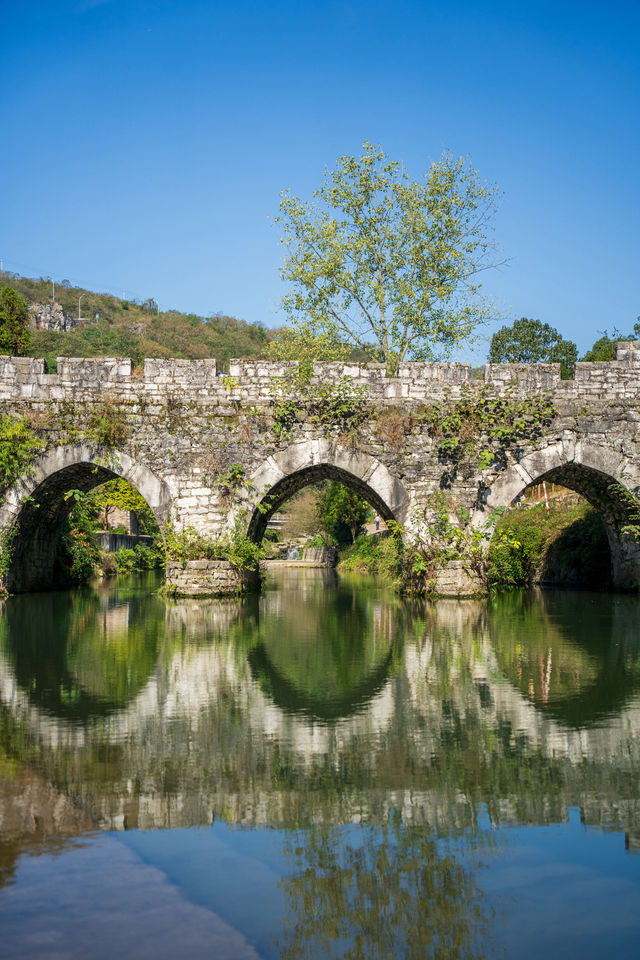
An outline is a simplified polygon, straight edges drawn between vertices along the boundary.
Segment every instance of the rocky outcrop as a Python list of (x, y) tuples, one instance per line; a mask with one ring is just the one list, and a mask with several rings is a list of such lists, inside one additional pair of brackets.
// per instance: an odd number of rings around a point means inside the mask
[(63, 310), (62, 306), (58, 303), (47, 303), (35, 303), (30, 305), (29, 310), (32, 329), (41, 330), (49, 330), (61, 332), (65, 332), (72, 329), (78, 325), (78, 319), (71, 314)]

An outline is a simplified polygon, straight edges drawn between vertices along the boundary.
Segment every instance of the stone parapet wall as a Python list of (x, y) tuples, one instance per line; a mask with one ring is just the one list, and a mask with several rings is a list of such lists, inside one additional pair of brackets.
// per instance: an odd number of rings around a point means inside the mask
[[(265, 401), (287, 390), (286, 378), (296, 371), (297, 362), (231, 361), (228, 375), (218, 376), (216, 360), (146, 359), (142, 371), (132, 370), (131, 360), (122, 358), (59, 358), (57, 374), (45, 374), (44, 360), (1, 356), (0, 361), (0, 401), (30, 399), (46, 401), (61, 400), (70, 393), (88, 396), (107, 392), (110, 398), (128, 399), (186, 395), (196, 402), (219, 402)], [(463, 390), (477, 392), (488, 386), (495, 394), (515, 389), (520, 393), (554, 392), (563, 397), (594, 396), (613, 399), (640, 394), (640, 342), (618, 343), (614, 362), (576, 363), (574, 380), (561, 381), (559, 364), (486, 364), (483, 379), (473, 379), (470, 365), (461, 363), (405, 363), (400, 365), (397, 376), (389, 377), (383, 364), (317, 363), (313, 365), (312, 384), (337, 383), (346, 377), (356, 386), (365, 388), (372, 400), (393, 402), (400, 399), (422, 401), (445, 396), (456, 396)]]

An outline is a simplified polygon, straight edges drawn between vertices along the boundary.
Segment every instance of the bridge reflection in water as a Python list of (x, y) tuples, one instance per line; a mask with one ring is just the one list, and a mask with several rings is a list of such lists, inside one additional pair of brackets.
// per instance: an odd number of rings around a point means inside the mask
[[(617, 818), (632, 835), (638, 831), (634, 812), (617, 793), (619, 777), (638, 768), (640, 756), (640, 636), (636, 628), (638, 605), (636, 598), (561, 593), (511, 595), (485, 603), (471, 601), (413, 605), (357, 583), (327, 592), (324, 571), (294, 571), (278, 588), (246, 602), (190, 601), (171, 603), (127, 589), (11, 598), (0, 621), (0, 694), (7, 723), (15, 725), (30, 761), (66, 795), (80, 789), (87, 813), (105, 827), (203, 824), (221, 815), (238, 822), (286, 822), (298, 803), (312, 804), (318, 791), (333, 795), (323, 814), (340, 822), (354, 814), (382, 815), (385, 795), (403, 796), (403, 815), (438, 822), (471, 822), (477, 802), (487, 802), (492, 819), (536, 822), (566, 816), (566, 807), (578, 803), (602, 824)], [(520, 756), (529, 769), (546, 770), (544, 779), (533, 775), (531, 795), (523, 794), (516, 761)], [(539, 790), (553, 771), (553, 796), (543, 798)], [(326, 771), (340, 769), (339, 782), (330, 783)], [(504, 780), (507, 760), (515, 781)]]
[[(512, 594), (490, 600), (412, 604), (362, 582), (336, 584), (330, 572), (295, 570), (259, 597), (238, 602), (187, 601), (168, 604), (144, 586), (10, 598), (0, 616), (0, 714), (3, 740), (2, 805), (3, 872), (9, 881), (20, 853), (91, 831), (201, 826), (223, 821), (228, 825), (281, 828), (288, 872), (280, 884), (291, 914), (304, 918), (286, 934), (283, 956), (329, 955), (326, 927), (335, 921), (332, 943), (342, 942), (376, 904), (375, 949), (403, 938), (413, 916), (416, 944), (434, 947), (437, 925), (424, 902), (434, 902), (456, 935), (442, 955), (456, 956), (488, 931), (488, 920), (474, 876), (455, 853), (465, 837), (489, 850), (493, 841), (485, 826), (558, 824), (579, 806), (584, 823), (624, 830), (630, 851), (640, 846), (640, 643), (637, 598), (579, 593)], [(346, 825), (360, 824), (357, 844)]]

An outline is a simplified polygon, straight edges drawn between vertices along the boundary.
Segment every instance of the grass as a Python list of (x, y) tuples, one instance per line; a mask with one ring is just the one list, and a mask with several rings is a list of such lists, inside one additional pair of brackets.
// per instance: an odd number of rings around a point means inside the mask
[[(139, 366), (144, 358), (167, 358), (202, 359), (215, 357), (222, 368), (231, 357), (251, 357), (266, 356), (270, 334), (259, 324), (252, 324), (217, 313), (205, 318), (194, 314), (186, 314), (174, 309), (158, 312), (152, 300), (141, 303), (62, 284), (56, 283), (55, 299), (67, 314), (77, 319), (80, 296), (82, 320), (78, 326), (66, 332), (44, 330), (34, 331), (28, 355), (46, 358), (48, 372), (55, 372), (57, 356), (95, 357), (110, 356), (130, 357)], [(0, 282), (14, 289), (27, 299), (29, 304), (51, 302), (52, 284), (46, 278), (34, 279), (3, 273)]]
[(398, 544), (392, 535), (379, 533), (359, 536), (354, 544), (342, 552), (337, 568), (341, 572), (352, 572), (363, 573), (378, 577), (389, 583), (395, 583), (399, 581), (400, 573), (400, 554)]
[(588, 586), (600, 586), (606, 584), (609, 576), (609, 549), (606, 533), (598, 512), (585, 501), (567, 503), (560, 500), (551, 500), (549, 512), (542, 503), (532, 507), (512, 510), (503, 517), (497, 526), (489, 552), (488, 576), (490, 584), (508, 586), (525, 586), (535, 582), (554, 582)]

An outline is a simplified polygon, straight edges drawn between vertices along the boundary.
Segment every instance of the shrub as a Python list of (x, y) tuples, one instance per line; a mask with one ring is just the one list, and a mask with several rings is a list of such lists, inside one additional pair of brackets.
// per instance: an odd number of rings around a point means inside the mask
[(487, 578), (490, 585), (503, 586), (527, 586), (545, 574), (545, 568), (551, 569), (552, 579), (558, 578), (574, 583), (594, 584), (603, 578), (602, 557), (608, 555), (606, 535), (598, 513), (585, 501), (569, 504), (552, 501), (548, 512), (542, 504), (533, 507), (511, 510), (499, 522), (488, 552)]
[(204, 559), (223, 559), (229, 561), (236, 570), (257, 570), (261, 559), (264, 557), (264, 549), (242, 533), (240, 519), (233, 530), (213, 539), (197, 531), (192, 527), (185, 527), (179, 532), (170, 522), (164, 530), (166, 557), (184, 564), (189, 560)]
[(28, 417), (20, 418), (10, 416), (0, 416), (0, 489), (8, 486), (15, 482), (21, 474), (28, 471), (33, 458), (38, 451), (44, 446), (44, 441), (38, 434), (33, 423)]
[(102, 406), (92, 411), (90, 416), (89, 427), (90, 437), (99, 444), (111, 448), (119, 446), (125, 442), (128, 434), (128, 430), (124, 413), (120, 408), (106, 401)]
[(140, 571), (160, 568), (164, 566), (164, 552), (159, 546), (155, 545), (151, 547), (143, 544), (137, 544), (133, 549), (127, 548), (123, 548), (115, 552), (111, 555), (113, 558), (118, 572), (125, 572)]
[(391, 535), (370, 534), (358, 537), (353, 545), (344, 551), (338, 565), (340, 571), (360, 572), (380, 577), (390, 583), (397, 583), (400, 577), (401, 567), (401, 547), (397, 538)]
[(29, 316), (27, 300), (10, 287), (3, 285), (0, 289), (0, 353), (18, 356), (24, 354), (29, 348), (31, 341), (31, 332), (29, 326)]

